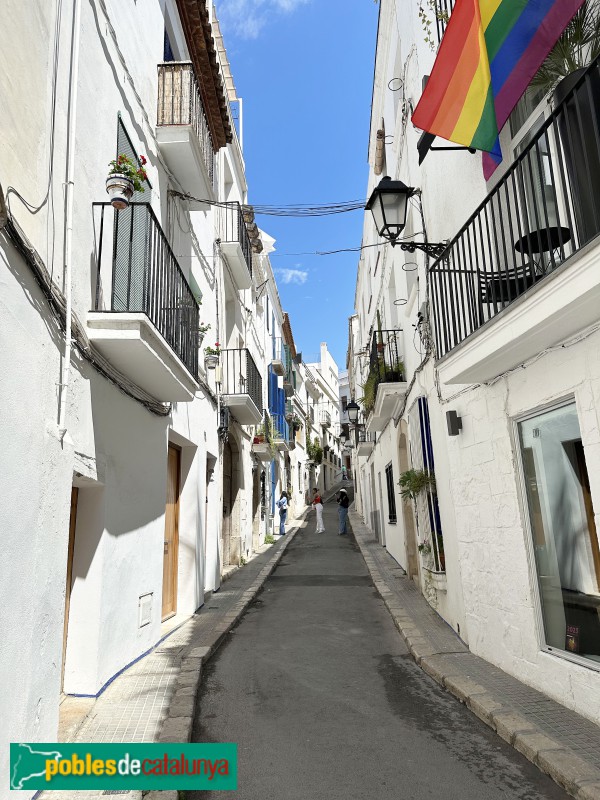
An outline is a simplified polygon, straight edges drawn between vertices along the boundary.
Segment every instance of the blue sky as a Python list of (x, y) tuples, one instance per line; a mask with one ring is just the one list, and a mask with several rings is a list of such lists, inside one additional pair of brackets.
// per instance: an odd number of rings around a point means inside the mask
[[(217, 8), (236, 89), (244, 104), (244, 146), (250, 203), (276, 205), (299, 203), (320, 204), (365, 198), (368, 173), (367, 152), (378, 5), (372, 0), (219, 0)], [(352, 314), (358, 256), (357, 252), (325, 256), (295, 254), (360, 246), (363, 216), (361, 210), (334, 216), (304, 219), (260, 216), (257, 224), (277, 240), (272, 260), (284, 309), (290, 314), (296, 345), (306, 359), (318, 354), (320, 341), (326, 341), (340, 368), (344, 369), (347, 344), (348, 316)]]

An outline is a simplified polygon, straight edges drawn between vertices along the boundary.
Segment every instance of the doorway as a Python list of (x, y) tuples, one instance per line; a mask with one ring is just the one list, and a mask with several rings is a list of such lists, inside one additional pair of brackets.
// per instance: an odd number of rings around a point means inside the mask
[(73, 561), (77, 515), (78, 495), (79, 491), (77, 487), (72, 487), (70, 511), (68, 548), (64, 615), (63, 630), (62, 664), (61, 673), (61, 693), (63, 692), (66, 657), (70, 604), (73, 580)]
[(231, 563), (231, 537), (232, 517), (233, 495), (233, 460), (232, 449), (230, 443), (226, 442), (223, 448), (223, 511), (222, 534), (223, 558), (223, 565), (226, 566)]
[(179, 541), (179, 511), (181, 451), (171, 443), (168, 448), (167, 483), (165, 518), (163, 569), (162, 614), (162, 621), (176, 614), (177, 606), (178, 549)]

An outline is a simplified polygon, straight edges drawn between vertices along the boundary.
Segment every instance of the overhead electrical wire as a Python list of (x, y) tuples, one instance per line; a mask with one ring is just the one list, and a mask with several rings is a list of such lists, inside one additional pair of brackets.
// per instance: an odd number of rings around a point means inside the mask
[[(365, 200), (353, 200), (315, 205), (305, 204), (275, 205), (265, 204), (241, 204), (243, 208), (252, 211), (256, 215), (302, 217), (309, 217), (326, 216), (358, 210), (364, 210), (366, 202)], [(231, 202), (225, 201), (217, 201), (204, 198), (198, 198), (186, 193), (171, 190), (170, 194), (191, 201), (224, 208), (231, 207)]]

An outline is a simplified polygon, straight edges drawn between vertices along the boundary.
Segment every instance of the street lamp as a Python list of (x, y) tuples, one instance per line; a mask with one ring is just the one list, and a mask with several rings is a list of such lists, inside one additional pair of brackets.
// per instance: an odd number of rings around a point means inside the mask
[(447, 243), (409, 242), (399, 242), (398, 238), (406, 226), (409, 198), (418, 191), (414, 187), (407, 186), (401, 181), (394, 181), (389, 176), (385, 176), (373, 191), (365, 207), (373, 216), (378, 235), (390, 242), (394, 246), (398, 243), (403, 251), (413, 252), (418, 249), (436, 258), (440, 256), (447, 247)]
[(353, 400), (347, 404), (346, 409), (350, 423), (354, 425), (357, 423), (360, 410), (360, 406)]

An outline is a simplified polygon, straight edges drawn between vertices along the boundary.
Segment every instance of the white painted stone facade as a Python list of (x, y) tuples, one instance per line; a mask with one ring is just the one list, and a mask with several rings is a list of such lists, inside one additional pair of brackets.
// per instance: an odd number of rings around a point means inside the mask
[[(219, 589), (224, 568), (238, 565), (264, 543), (268, 522), (256, 505), (258, 473), (252, 453), (253, 425), (230, 418), (228, 436), (234, 459), (229, 565), (225, 560), (223, 533), (223, 437), (218, 436), (223, 374), (205, 369), (203, 350), (219, 341), (222, 348), (247, 348), (263, 379), (259, 413), (266, 407), (266, 372), (270, 359), (264, 309), (257, 287), (268, 275), (255, 254), (251, 287), (241, 289), (222, 246), (222, 210), (188, 201), (179, 196), (189, 190), (169, 170), (157, 139), (157, 65), (162, 62), (165, 25), (177, 60), (190, 58), (175, 0), (123, 6), (110, 0), (80, 2), (79, 45), (75, 139), (72, 279), (73, 312), (83, 332), (95, 303), (100, 209), (91, 203), (105, 203), (107, 163), (116, 156), (119, 115), (137, 153), (145, 154), (151, 188), (141, 198), (150, 204), (187, 282), (201, 302), (200, 321), (210, 325), (199, 354), (198, 381), (189, 372), (190, 398), (162, 405), (148, 395), (146, 408), (98, 370), (74, 346), (66, 404), (64, 439), (59, 430), (64, 332), (8, 229), (0, 229), (0, 347), (5, 402), (0, 432), (5, 498), (2, 526), (5, 536), (2, 578), (3, 644), (0, 653), (2, 727), (0, 773), (8, 775), (8, 741), (56, 741), (61, 692), (95, 696), (114, 675), (157, 644), (167, 628), (161, 624), (168, 444), (180, 449), (176, 614), (169, 626), (193, 614), (204, 603), (205, 593)], [(63, 241), (73, 3), (58, 5), (33, 1), (8, 5), (0, 37), (2, 124), (0, 128), (0, 182), (13, 218), (49, 273), (57, 296), (67, 292)], [(246, 202), (244, 158), (235, 132), (231, 143), (217, 152), (214, 196), (220, 200)], [(63, 676), (63, 640), (72, 487), (78, 488), (72, 579)], [(152, 332), (172, 366), (187, 372), (169, 344)], [(53, 51), (59, 47), (55, 79), (56, 109), (52, 150)], [(112, 216), (108, 216), (104, 236), (112, 243)], [(122, 386), (129, 392), (128, 375), (123, 374)], [(7, 786), (1, 786), (0, 798), (8, 797)]]
[[(587, 307), (594, 296), (599, 248), (593, 240), (558, 269), (544, 285), (536, 287), (436, 364), (432, 358), (424, 359), (431, 330), (427, 316), (428, 291), (424, 256), (385, 245), (363, 249), (358, 270), (354, 315), (350, 322), (350, 392), (360, 399), (369, 369), (369, 347), (378, 328), (397, 331), (406, 372), (406, 388), (400, 389), (374, 444), (352, 452), (356, 480), (356, 506), (391, 555), (418, 581), (427, 599), (468, 644), (473, 652), (596, 722), (600, 721), (600, 673), (597, 662), (547, 648), (545, 639), (526, 488), (523, 480), (517, 423), (524, 416), (571, 398), (575, 400), (597, 529), (600, 504), (598, 406), (600, 399), (598, 376), (599, 315)], [(416, 146), (420, 133), (410, 125), (410, 114), (421, 94), (422, 76), (430, 73), (434, 54), (426, 44), (415, 6), (403, 0), (382, 0), (380, 15), (370, 134), (368, 196), (384, 174), (422, 190), (411, 202), (405, 236), (422, 242), (424, 225), (430, 243), (452, 238), (487, 194), (479, 155), (431, 151), (419, 168)], [(398, 475), (413, 465), (418, 431), (417, 398), (428, 401), (446, 571), (430, 571), (431, 563), (417, 548), (423, 532), (415, 529), (414, 503), (401, 501)], [(382, 171), (375, 175), (376, 135), (383, 117), (387, 136)], [(397, 522), (390, 522), (384, 470), (392, 465)], [(454, 409), (463, 420), (459, 436), (448, 436), (446, 412)], [(365, 216), (363, 245), (377, 242), (371, 215)], [(471, 385), (460, 376), (485, 372), (487, 353), (489, 373)], [(510, 162), (510, 135), (501, 135), (505, 164)], [(591, 584), (590, 595), (598, 597), (598, 589)]]

